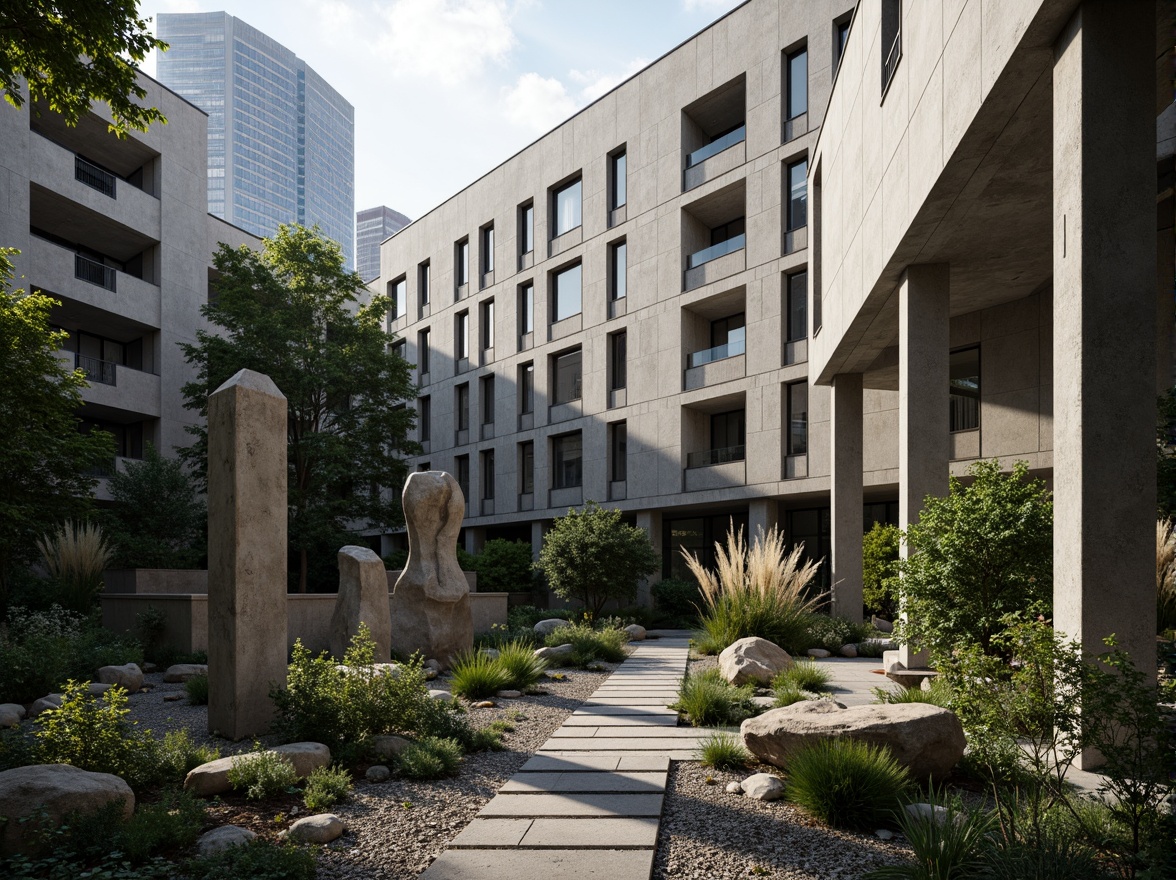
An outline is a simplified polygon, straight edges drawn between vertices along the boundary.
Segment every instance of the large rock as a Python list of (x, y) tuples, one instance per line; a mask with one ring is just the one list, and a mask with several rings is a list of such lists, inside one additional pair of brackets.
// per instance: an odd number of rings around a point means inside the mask
[(361, 624), (366, 624), (375, 643), (375, 658), (377, 662), (390, 662), (391, 628), (386, 570), (380, 557), (368, 547), (349, 545), (339, 550), (337, 557), (340, 577), (338, 591), (331, 623), (330, 638), (330, 651), (337, 659), (344, 656), (352, 638), (359, 630)]
[(197, 854), (202, 857), (213, 856), (233, 847), (246, 844), (257, 837), (256, 833), (248, 829), (233, 825), (227, 825), (216, 828), (201, 835), (196, 844)]
[(744, 744), (758, 759), (779, 767), (785, 767), (790, 756), (805, 746), (821, 740), (843, 738), (888, 747), (898, 762), (908, 768), (917, 780), (946, 777), (964, 753), (965, 738), (961, 723), (952, 711), (929, 704), (873, 704), (845, 709), (828, 700), (799, 702), (787, 707), (772, 710), (743, 722), (741, 728)]
[(558, 646), (538, 648), (533, 652), (535, 657), (542, 659), (555, 659), (563, 657), (567, 657), (574, 653), (575, 649), (572, 643)]
[(99, 683), (110, 685), (118, 685), (123, 688), (129, 693), (135, 693), (143, 686), (144, 674), (138, 665), (134, 663), (128, 663), (120, 666), (110, 665), (99, 668), (97, 678)]
[(208, 668), (207, 664), (176, 664), (168, 667), (164, 674), (164, 682), (171, 683), (183, 683), (188, 681), (192, 678), (201, 675), (208, 676)]
[(539, 635), (545, 637), (551, 633), (559, 629), (570, 625), (568, 620), (561, 618), (552, 618), (539, 621), (534, 625), (533, 630)]
[(22, 817), (43, 814), (50, 827), (58, 828), (69, 813), (92, 813), (112, 803), (122, 803), (121, 811), (124, 819), (129, 819), (134, 810), (135, 798), (128, 784), (116, 775), (90, 772), (66, 764), (50, 764), (22, 767), (0, 772), (0, 815), (10, 820), (0, 824), (0, 853), (27, 852), (33, 849), (36, 836), (29, 833), (30, 829), (19, 821)]
[(410, 473), (403, 490), (402, 505), (408, 532), (409, 558), (396, 584), (391, 600), (392, 649), (406, 657), (417, 651), (448, 666), (456, 654), (473, 648), (473, 631), (468, 582), (457, 561), (456, 544), (464, 516), (465, 498), (456, 480), (446, 472), (430, 471)]
[(782, 781), (776, 776), (765, 773), (757, 773), (740, 782), (741, 791), (747, 796), (753, 799), (765, 801), (774, 801), (784, 797), (785, 787)]
[(0, 728), (7, 728), (16, 727), (20, 725), (22, 719), (25, 715), (25, 711), (24, 707), (18, 704), (8, 703), (0, 704)]
[(33, 703), (28, 712), (28, 718), (32, 719), (37, 717), (43, 712), (53, 709), (60, 708), (63, 702), (63, 695), (59, 693), (54, 693), (38, 699)]
[(645, 628), (638, 624), (631, 624), (623, 628), (628, 635), (630, 641), (641, 641), (646, 639), (647, 632)]
[[(245, 755), (233, 755), (206, 763), (191, 770), (185, 778), (184, 789), (198, 796), (211, 796), (225, 793), (231, 790), (228, 775), (234, 761), (245, 757)], [(276, 747), (270, 750), (283, 756), (290, 762), (299, 778), (306, 778), (316, 768), (330, 766), (331, 756), (329, 748), (325, 744), (309, 742), (301, 742)]]
[(410, 745), (410, 741), (402, 737), (394, 735), (378, 735), (371, 738), (369, 745), (369, 750), (373, 756), (386, 761), (394, 759)]
[(768, 685), (776, 674), (791, 667), (793, 663), (792, 658), (782, 649), (768, 640), (756, 637), (749, 637), (738, 640), (722, 651), (719, 657), (719, 668), (724, 678), (730, 683), (736, 685), (751, 683)]
[(303, 843), (324, 844), (331, 842), (341, 836), (344, 830), (344, 822), (340, 817), (334, 814), (319, 814), (298, 819), (288, 830), (287, 835), (292, 840)]

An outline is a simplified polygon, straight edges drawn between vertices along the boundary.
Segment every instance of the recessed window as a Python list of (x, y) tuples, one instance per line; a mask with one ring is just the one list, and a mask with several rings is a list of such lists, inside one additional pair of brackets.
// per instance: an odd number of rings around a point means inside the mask
[(520, 255), (531, 253), (534, 249), (534, 208), (533, 203), (529, 202), (519, 207), (519, 231)]
[(582, 367), (582, 354), (579, 348), (553, 357), (552, 362), (552, 395), (553, 403), (557, 405), (581, 399)]
[(625, 149), (609, 156), (610, 202), (610, 209), (614, 210), (627, 204), (627, 162)]
[(518, 369), (519, 409), (521, 414), (533, 413), (534, 407), (534, 368), (533, 363), (521, 364)]
[(796, 342), (807, 338), (807, 272), (800, 272), (787, 277), (786, 284), (787, 308), (787, 341)]
[(495, 318), (495, 308), (493, 299), (489, 299), (480, 304), (480, 322), (481, 348), (483, 351), (495, 348), (495, 332), (494, 328)]
[(712, 463), (745, 460), (745, 410), (740, 409), (711, 415), (711, 441)]
[(494, 450), (486, 450), (481, 453), (481, 469), (482, 499), (488, 501), (494, 500), (495, 496), (495, 454)]
[(552, 277), (553, 291), (553, 303), (554, 307), (553, 320), (557, 322), (581, 313), (582, 301), (582, 265), (578, 263), (559, 272), (554, 273)]
[(469, 455), (461, 455), (455, 457), (455, 477), (464, 497), (468, 502), (470, 483), (470, 462)]
[(520, 489), (520, 494), (532, 494), (534, 490), (534, 442), (526, 442), (519, 445)]
[(786, 385), (787, 395), (787, 410), (788, 422), (787, 455), (802, 455), (807, 454), (808, 400), (808, 382), (798, 382)]
[(480, 378), (480, 403), (481, 425), (493, 425), (495, 421), (495, 378), (493, 374)]
[(553, 489), (573, 488), (582, 486), (582, 440), (580, 432), (553, 438)]
[(609, 336), (609, 380), (610, 390), (618, 390), (626, 388), (627, 380), (627, 331), (620, 331)]
[(553, 213), (553, 236), (558, 237), (582, 225), (581, 179), (577, 179), (553, 191), (552, 197)]
[(465, 238), (455, 244), (455, 271), (456, 285), (460, 287), (468, 283), (469, 279), (469, 239)]
[(485, 227), (481, 230), (481, 248), (482, 270), (483, 274), (491, 273), (495, 270), (494, 254), (495, 240), (494, 227), (492, 224)]
[(464, 360), (469, 358), (469, 313), (467, 309), (456, 314), (455, 319), (455, 355), (458, 360)]
[(418, 369), (421, 374), (428, 374), (430, 371), (430, 330), (427, 328), (418, 332)]
[(627, 297), (627, 243), (624, 239), (610, 246), (610, 281), (609, 285), (611, 298), (615, 301)]
[(980, 416), (980, 351), (977, 346), (950, 353), (950, 428), (952, 432), (972, 430), (979, 428)]
[(834, 62), (834, 71), (838, 69), (844, 54), (850, 30), (852, 15), (850, 14), (834, 22), (834, 50), (833, 54)]
[(791, 164), (787, 167), (788, 197), (787, 229), (791, 231), (807, 226), (807, 160), (803, 159), (795, 163)]
[(407, 348), (407, 341), (402, 339), (392, 343), (391, 350), (394, 356), (404, 360)]
[(427, 305), (430, 301), (431, 285), (430, 272), (430, 264), (428, 260), (418, 265), (418, 281), (419, 301), (421, 305)]
[(901, 0), (881, 0), (881, 26), (880, 30), (882, 67), (881, 74), (881, 91), (884, 98), (902, 55), (901, 12)]
[(418, 398), (418, 423), (420, 443), (428, 442), (431, 438), (431, 399), (428, 395)]
[(787, 119), (793, 119), (808, 112), (807, 100), (808, 96), (808, 82), (807, 49), (803, 48), (787, 56), (788, 87), (787, 98)]
[(389, 313), (390, 320), (395, 320), (405, 313), (405, 307), (407, 300), (407, 279), (403, 276), (388, 283), (387, 293), (390, 300)]
[(534, 329), (534, 285), (528, 282), (520, 287), (518, 296), (519, 300), (518, 308), (519, 324), (519, 333), (523, 335), (533, 333)]
[(469, 428), (470, 402), (469, 383), (463, 383), (455, 387), (455, 399), (456, 425), (458, 431), (467, 431)]
[(610, 426), (609, 460), (610, 480), (614, 482), (622, 482), (627, 480), (627, 423), (622, 421)]

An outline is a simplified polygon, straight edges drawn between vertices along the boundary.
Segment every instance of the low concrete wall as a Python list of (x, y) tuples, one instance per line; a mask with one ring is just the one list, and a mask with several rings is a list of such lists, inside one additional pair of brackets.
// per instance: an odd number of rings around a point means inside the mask
[(208, 576), (207, 570), (131, 569), (129, 570), (108, 570), (103, 574), (104, 593), (128, 594), (207, 594)]

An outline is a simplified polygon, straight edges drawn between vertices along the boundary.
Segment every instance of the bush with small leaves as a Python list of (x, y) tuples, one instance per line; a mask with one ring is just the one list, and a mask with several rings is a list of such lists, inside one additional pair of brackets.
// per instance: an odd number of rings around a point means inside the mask
[(494, 696), (500, 690), (507, 688), (511, 682), (510, 674), (497, 661), (481, 651), (468, 651), (458, 654), (450, 663), (451, 683), (451, 690), (454, 695), (476, 700)]
[(617, 662), (623, 661), (627, 655), (628, 634), (622, 630), (611, 628), (595, 629), (587, 623), (579, 623), (557, 628), (546, 636), (545, 645), (549, 647), (556, 647), (570, 643), (574, 648), (564, 664), (583, 668), (596, 661)]
[(830, 670), (812, 660), (798, 660), (790, 668), (780, 671), (773, 679), (771, 685), (774, 691), (785, 685), (790, 684), (803, 691), (816, 692), (829, 690), (833, 676)]
[(260, 837), (243, 845), (231, 847), (215, 855), (192, 860), (184, 866), (184, 875), (192, 880), (223, 880), (228, 877), (234, 880), (314, 880), (316, 873), (316, 862), (311, 850), (288, 843), (274, 844)]
[(534, 650), (530, 643), (520, 640), (516, 640), (500, 645), (496, 662), (509, 676), (508, 687), (524, 691), (536, 685), (543, 677), (547, 668), (546, 660), (534, 656)]
[(808, 647), (822, 648), (836, 655), (844, 645), (851, 644), (856, 645), (875, 634), (871, 626), (823, 613), (818, 612), (810, 615), (808, 619)]
[(411, 744), (401, 752), (398, 758), (398, 769), (403, 776), (412, 779), (425, 780), (456, 776), (462, 759), (462, 746), (456, 740), (436, 737), (426, 737), (421, 740)]
[(754, 687), (750, 686), (735, 687), (725, 681), (717, 669), (708, 669), (701, 673), (687, 675), (680, 684), (677, 701), (672, 707), (684, 715), (693, 727), (736, 725), (758, 713), (758, 709), (753, 701)]
[(787, 763), (786, 797), (821, 821), (834, 827), (861, 830), (873, 829), (890, 820), (910, 782), (908, 773), (885, 748), (848, 739), (819, 741), (796, 752)]
[(208, 705), (208, 698), (209, 680), (207, 675), (194, 675), (184, 683), (189, 705)]
[(711, 735), (699, 745), (699, 760), (703, 765), (719, 770), (737, 770), (745, 767), (752, 762), (753, 757), (739, 738), (729, 733), (722, 732)]
[(505, 749), (505, 745), (503, 741), (503, 735), (514, 730), (514, 725), (498, 719), (483, 728), (474, 728), (472, 741), (466, 745), (466, 750), (470, 753), (484, 751), (501, 751)]
[(167, 732), (157, 750), (162, 777), (166, 780), (182, 781), (190, 770), (219, 758), (221, 752), (215, 747), (193, 743), (187, 728)]
[(343, 800), (347, 797), (353, 786), (351, 774), (341, 766), (315, 768), (306, 779), (303, 791), (304, 804), (310, 811), (319, 812)]
[(185, 792), (165, 791), (160, 801), (152, 804), (140, 804), (130, 819), (115, 835), (114, 847), (125, 854), (133, 862), (140, 865), (155, 854), (171, 849), (184, 849), (194, 844), (206, 820), (207, 811), (203, 801)]
[(260, 744), (254, 744), (259, 750), (233, 759), (228, 774), (228, 780), (234, 789), (244, 789), (247, 799), (263, 799), (283, 793), (295, 786), (298, 780), (297, 774), (291, 762), (279, 753), (260, 749)]

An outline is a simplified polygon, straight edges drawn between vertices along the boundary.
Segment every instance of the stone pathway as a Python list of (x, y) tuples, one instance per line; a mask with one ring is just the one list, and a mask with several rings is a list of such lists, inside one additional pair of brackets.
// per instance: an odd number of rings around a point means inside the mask
[(665, 638), (639, 644), (631, 655), (504, 786), (421, 877), (426, 880), (562, 880), (599, 877), (611, 880), (648, 880), (651, 873), (670, 760), (696, 759), (698, 745), (714, 731), (676, 727), (677, 714), (670, 708), (687, 665), (688, 643), (686, 638)]

